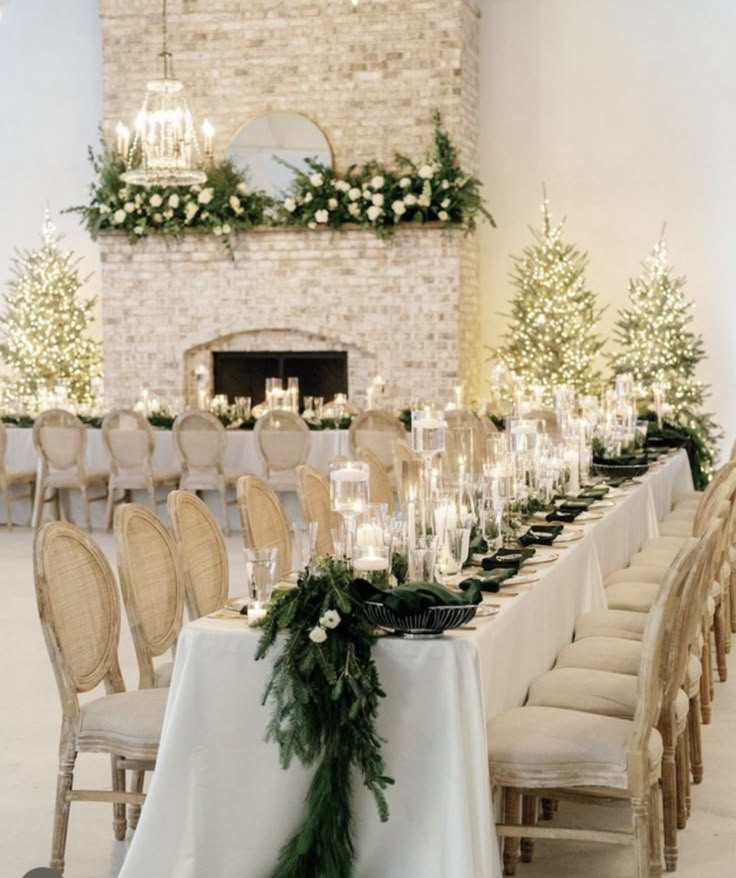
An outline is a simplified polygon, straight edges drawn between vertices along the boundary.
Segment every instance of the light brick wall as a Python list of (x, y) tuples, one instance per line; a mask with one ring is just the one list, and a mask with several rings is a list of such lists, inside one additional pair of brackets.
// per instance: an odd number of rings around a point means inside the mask
[[(185, 396), (192, 367), (213, 350), (266, 349), (279, 339), (286, 349), (348, 349), (351, 392), (361, 392), (377, 371), (387, 377), (396, 402), (419, 396), (447, 398), (460, 380), (475, 390), (478, 359), (478, 257), (476, 240), (444, 229), (402, 228), (391, 242), (380, 241), (369, 231), (260, 230), (239, 237), (232, 262), (217, 239), (191, 233), (181, 242), (150, 240), (129, 246), (126, 238), (112, 233), (101, 236), (103, 328), (107, 396), (116, 404), (130, 403), (143, 380), (168, 401)], [(475, 172), (478, 164), (478, 10), (472, 0), (362, 0), (356, 14), (347, 0), (169, 0), (169, 30), (176, 75), (184, 81), (196, 121), (207, 116), (216, 128), (215, 151), (221, 157), (240, 126), (268, 111), (297, 111), (312, 118), (328, 136), (337, 169), (373, 158), (391, 162), (396, 151), (420, 159), (432, 141), (431, 111), (438, 108), (468, 170)], [(160, 5), (149, 0), (100, 0), (103, 40), (105, 130), (110, 138), (117, 120), (132, 121), (143, 97), (146, 80), (159, 75), (156, 64), (160, 43)]]

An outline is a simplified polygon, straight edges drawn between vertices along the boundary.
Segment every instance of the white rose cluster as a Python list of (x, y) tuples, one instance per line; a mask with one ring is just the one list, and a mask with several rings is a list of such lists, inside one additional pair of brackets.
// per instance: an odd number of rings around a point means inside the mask
[(334, 630), (341, 622), (341, 618), (339, 614), (336, 610), (328, 610), (320, 617), (318, 625), (312, 628), (309, 634), (309, 639), (314, 643), (318, 645), (324, 643), (327, 639), (329, 630)]

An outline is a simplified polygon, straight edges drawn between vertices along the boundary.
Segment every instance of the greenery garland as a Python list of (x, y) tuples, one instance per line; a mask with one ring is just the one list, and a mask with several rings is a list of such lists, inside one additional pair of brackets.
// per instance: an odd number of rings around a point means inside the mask
[(352, 839), (351, 776), (355, 768), (375, 798), (381, 822), (389, 818), (384, 789), (394, 781), (385, 774), (376, 722), (379, 700), (384, 696), (371, 650), (377, 639), (373, 628), (358, 611), (360, 598), (348, 563), (326, 557), (299, 581), (299, 587), (276, 595), (263, 625), (263, 633), (257, 648), (256, 659), (264, 659), (277, 643), (279, 647), (262, 703), (271, 702), (274, 710), (265, 737), (278, 743), (282, 768), (288, 768), (294, 756), (306, 767), (316, 766), (306, 799), (307, 812), (299, 831), (283, 846), (272, 878), (350, 878), (354, 872), (355, 853)]

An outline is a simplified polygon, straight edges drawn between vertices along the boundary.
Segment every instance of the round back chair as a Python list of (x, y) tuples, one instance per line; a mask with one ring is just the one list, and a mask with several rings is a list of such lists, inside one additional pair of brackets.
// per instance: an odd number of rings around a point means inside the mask
[(393, 440), (398, 439), (406, 439), (407, 433), (401, 421), (385, 410), (366, 410), (353, 419), (350, 426), (348, 436), (350, 449), (353, 455), (357, 454), (358, 448), (366, 448), (372, 452), (390, 473), (393, 467)]
[(265, 481), (253, 475), (246, 475), (239, 478), (237, 484), (237, 499), (245, 548), (267, 549), (278, 548), (277, 567), (277, 577), (284, 579), (291, 571), (291, 533), (281, 505), (276, 494)]

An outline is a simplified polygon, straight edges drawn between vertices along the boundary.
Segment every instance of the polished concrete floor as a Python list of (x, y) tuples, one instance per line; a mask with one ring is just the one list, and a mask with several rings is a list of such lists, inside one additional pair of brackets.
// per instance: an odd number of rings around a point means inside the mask
[[(51, 833), (60, 711), (56, 688), (37, 617), (32, 575), (30, 531), (19, 528), (8, 534), (3, 527), (0, 531), (0, 745), (0, 776), (3, 782), (0, 806), (0, 878), (22, 878), (31, 868), (47, 865)], [(732, 680), (717, 686), (713, 724), (704, 728), (705, 783), (693, 789), (693, 814), (687, 829), (680, 834), (680, 878), (728, 878), (736, 874), (736, 649), (730, 657)], [(113, 878), (118, 874), (128, 844), (113, 841), (110, 806), (77, 802), (72, 808), (65, 871), (66, 878)], [(632, 878), (634, 869), (629, 849), (565, 842), (538, 842), (534, 864), (518, 865), (519, 878)], [(108, 757), (87, 755), (79, 758), (76, 775), (77, 785), (107, 784), (110, 778)], [(127, 627), (123, 621), (120, 648), (121, 665), (128, 686), (137, 686), (137, 669)], [(227, 540), (231, 561), (231, 593), (242, 593), (239, 536)], [(626, 816), (597, 808), (582, 816), (588, 821), (620, 823)], [(114, 544), (110, 535), (98, 533), (94, 535), (111, 558)], [(580, 816), (562, 805), (556, 820)]]

